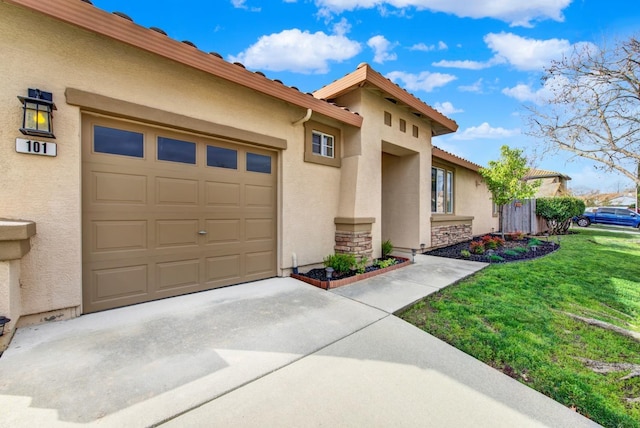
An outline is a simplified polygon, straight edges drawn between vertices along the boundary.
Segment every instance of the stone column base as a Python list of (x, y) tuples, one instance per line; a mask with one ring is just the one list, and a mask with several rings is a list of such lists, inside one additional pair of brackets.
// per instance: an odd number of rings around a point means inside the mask
[(335, 245), (334, 249), (336, 253), (353, 254), (360, 260), (364, 258), (371, 259), (373, 254), (372, 241), (372, 225), (375, 221), (375, 218), (352, 218), (338, 217), (333, 220), (336, 226), (335, 239)]

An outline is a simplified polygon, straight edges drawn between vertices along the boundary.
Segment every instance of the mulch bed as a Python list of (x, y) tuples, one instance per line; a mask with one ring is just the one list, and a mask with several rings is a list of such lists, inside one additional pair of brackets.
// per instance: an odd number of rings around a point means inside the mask
[[(541, 238), (539, 243), (534, 251), (527, 246), (532, 239), (527, 237), (521, 240), (511, 241), (506, 241), (504, 246), (494, 250), (488, 251), (483, 254), (471, 254), (466, 257), (462, 254), (463, 250), (470, 251), (470, 244), (473, 240), (478, 241), (481, 239), (477, 239), (461, 242), (453, 245), (424, 252), (423, 254), (427, 255), (489, 263), (504, 263), (518, 261), (535, 259), (544, 256), (557, 250), (559, 245), (555, 238)], [(515, 254), (505, 253), (505, 250), (518, 248), (516, 247), (527, 248), (527, 252)], [(490, 257), (491, 253), (503, 258), (503, 260), (497, 260)]]
[(339, 287), (344, 285), (348, 285), (359, 280), (366, 279), (379, 274), (407, 266), (411, 263), (409, 259), (402, 257), (390, 256), (389, 258), (395, 259), (396, 263), (385, 268), (381, 268), (373, 265), (366, 268), (364, 273), (361, 274), (352, 269), (350, 272), (339, 274), (336, 271), (329, 281), (326, 276), (326, 270), (323, 268), (312, 269), (305, 273), (291, 274), (291, 277), (301, 280), (315, 286), (325, 289), (329, 289)]

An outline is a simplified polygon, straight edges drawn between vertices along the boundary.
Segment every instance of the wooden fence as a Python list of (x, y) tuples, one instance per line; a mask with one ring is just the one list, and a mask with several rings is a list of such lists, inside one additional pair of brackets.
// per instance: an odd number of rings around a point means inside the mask
[(536, 199), (529, 199), (523, 201), (514, 203), (504, 206), (503, 211), (503, 220), (504, 232), (507, 233), (519, 231), (527, 234), (536, 235), (545, 233), (548, 229), (545, 220), (536, 215)]

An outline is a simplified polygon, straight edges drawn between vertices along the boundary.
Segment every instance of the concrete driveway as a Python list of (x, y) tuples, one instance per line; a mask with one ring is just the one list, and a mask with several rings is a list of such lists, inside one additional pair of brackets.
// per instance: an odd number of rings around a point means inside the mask
[(166, 426), (252, 426), (259, 427), (308, 426), (524, 426), (576, 427), (595, 426), (591, 421), (393, 316), (393, 312), (484, 267), (482, 264), (418, 255), (414, 265), (328, 292), (290, 278), (277, 278), (87, 315), (72, 320), (19, 329), (8, 350), (0, 358), (0, 427), (74, 427), (86, 425), (123, 427)]

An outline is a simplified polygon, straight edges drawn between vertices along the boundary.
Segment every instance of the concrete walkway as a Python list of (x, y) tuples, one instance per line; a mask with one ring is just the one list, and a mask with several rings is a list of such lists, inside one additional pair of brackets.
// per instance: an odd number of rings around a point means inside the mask
[(328, 292), (290, 278), (277, 278), (83, 316), (73, 320), (20, 329), (0, 360), (0, 427), (63, 427), (92, 426), (139, 427), (165, 424), (169, 427), (214, 426), (286, 427), (291, 426), (329, 426), (538, 427), (584, 427), (597, 425), (548, 398), (393, 316), (393, 312), (482, 268), (482, 264), (418, 255), (414, 265)]

